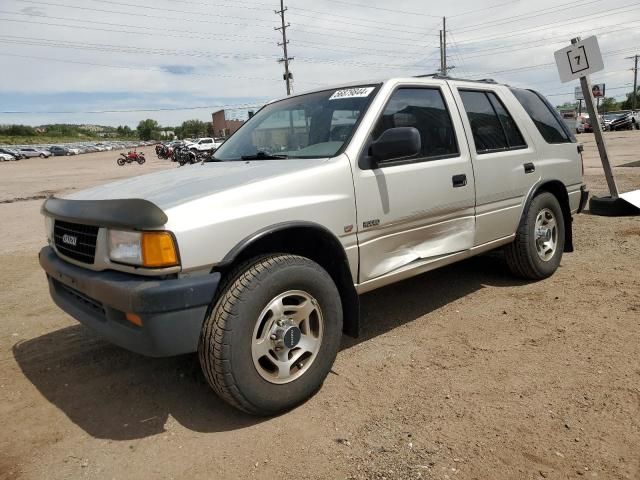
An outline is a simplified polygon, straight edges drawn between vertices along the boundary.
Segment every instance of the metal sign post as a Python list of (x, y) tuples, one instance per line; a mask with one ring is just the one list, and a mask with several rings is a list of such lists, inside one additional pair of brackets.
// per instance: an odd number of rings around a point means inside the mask
[(572, 45), (557, 51), (554, 54), (561, 81), (566, 82), (576, 79), (580, 80), (582, 95), (589, 115), (610, 193), (613, 199), (618, 199), (618, 189), (614, 178), (607, 151), (606, 143), (602, 133), (601, 123), (595, 105), (589, 74), (605, 69), (596, 37), (592, 36), (582, 41), (579, 36), (571, 40)]
[[(595, 106), (590, 79), (588, 75), (580, 76), (580, 82), (585, 103), (588, 112), (598, 148), (611, 197), (615, 199), (618, 198), (618, 190), (609, 159), (605, 139), (603, 135), (599, 116)], [(585, 55), (584, 61), (588, 61), (583, 47), (582, 49), (576, 52), (576, 55)], [(580, 36), (570, 40), (574, 46), (580, 41)]]
[[(598, 197), (592, 196), (589, 202), (589, 208), (592, 214), (612, 216), (634, 214), (640, 211), (640, 190), (619, 194), (610, 162), (598, 112), (594, 100), (594, 92), (589, 78), (590, 74), (605, 69), (596, 36), (591, 36), (581, 40), (579, 36), (571, 40), (572, 45), (554, 52), (557, 67), (561, 82), (565, 83), (576, 79), (580, 80), (581, 89), (595, 137), (603, 168), (610, 193), (610, 197)], [(596, 86), (598, 96), (604, 96), (604, 84)]]

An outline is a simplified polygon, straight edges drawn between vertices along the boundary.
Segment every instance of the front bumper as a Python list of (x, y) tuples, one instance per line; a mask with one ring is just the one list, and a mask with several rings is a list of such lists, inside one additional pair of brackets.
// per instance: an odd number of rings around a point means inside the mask
[[(96, 272), (70, 264), (60, 259), (51, 247), (44, 247), (39, 254), (40, 264), (46, 273), (52, 298), (60, 308), (107, 340), (124, 348), (147, 356), (160, 357), (177, 355), (196, 351), (202, 326), (208, 306), (212, 301), (220, 280), (220, 273), (215, 272), (210, 274), (186, 278), (158, 279), (111, 271)], [(142, 320), (142, 326), (137, 326), (126, 320), (125, 313), (136, 313)]]

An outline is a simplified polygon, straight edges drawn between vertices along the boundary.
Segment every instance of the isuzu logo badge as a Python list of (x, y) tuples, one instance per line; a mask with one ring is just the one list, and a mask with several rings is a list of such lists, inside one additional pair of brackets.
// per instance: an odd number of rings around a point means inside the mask
[(62, 238), (63, 243), (74, 246), (76, 246), (77, 242), (77, 237), (68, 234), (64, 234)]

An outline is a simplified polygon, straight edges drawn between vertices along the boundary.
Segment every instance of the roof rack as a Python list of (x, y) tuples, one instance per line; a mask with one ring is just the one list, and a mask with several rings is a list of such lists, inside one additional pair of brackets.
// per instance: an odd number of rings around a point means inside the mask
[(415, 78), (421, 78), (430, 77), (438, 79), (452, 80), (461, 81), (496, 84), (499, 83), (492, 79), (488, 78), (484, 79), (467, 79), (463, 78), (453, 77), (436, 72), (437, 73), (424, 74), (420, 75), (416, 75)]

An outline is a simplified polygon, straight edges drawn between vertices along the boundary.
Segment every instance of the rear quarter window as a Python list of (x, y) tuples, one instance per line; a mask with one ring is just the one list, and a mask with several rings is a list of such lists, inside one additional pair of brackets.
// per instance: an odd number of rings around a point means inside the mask
[(561, 143), (570, 143), (574, 141), (572, 134), (567, 128), (557, 112), (548, 103), (539, 93), (530, 90), (511, 88), (511, 91), (523, 107), (530, 117), (543, 138), (548, 143), (554, 144)]

